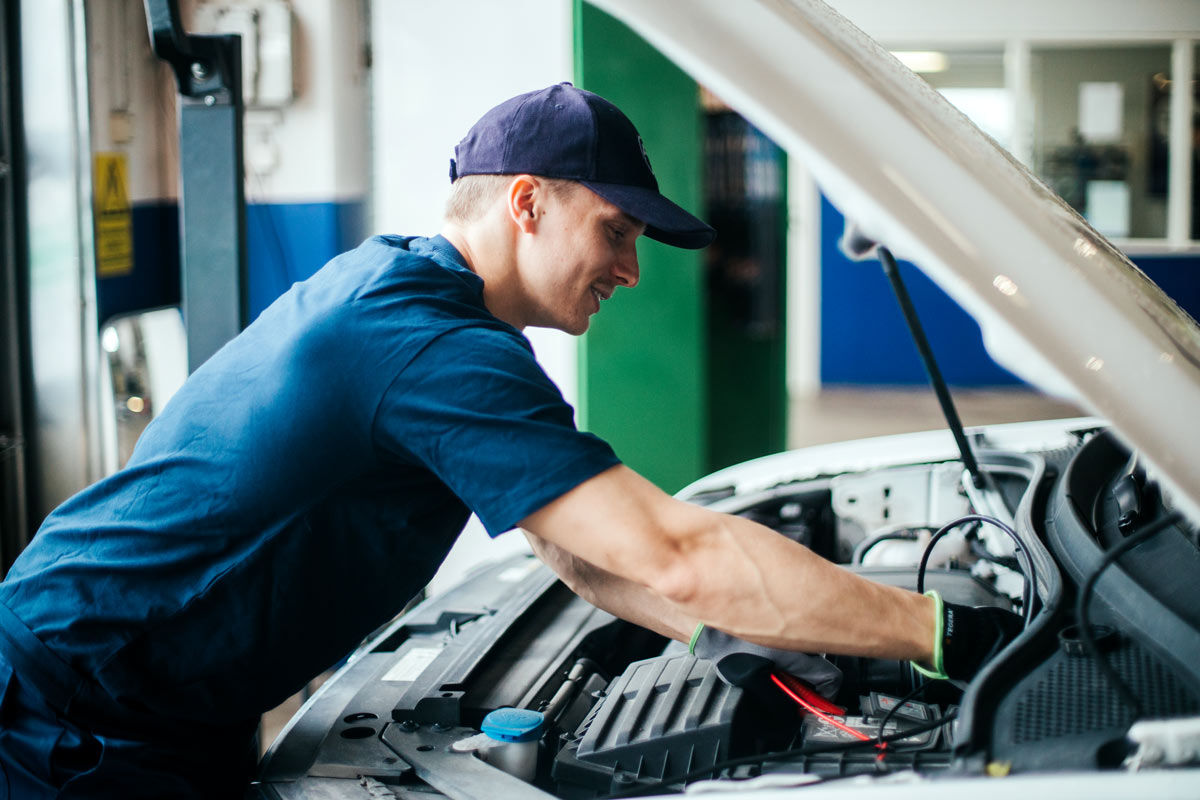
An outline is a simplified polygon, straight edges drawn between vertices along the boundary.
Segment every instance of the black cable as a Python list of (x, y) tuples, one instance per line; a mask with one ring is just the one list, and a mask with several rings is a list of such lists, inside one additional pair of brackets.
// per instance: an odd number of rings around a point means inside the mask
[(1135, 534), (1126, 538), (1105, 552), (1096, 568), (1082, 584), (1076, 603), (1076, 617), (1080, 639), (1085, 649), (1117, 692), (1120, 698), (1134, 713), (1136, 720), (1144, 713), (1140, 703), (1112, 666), (1099, 650), (1091, 631), (1088, 610), (1090, 597), (1101, 574), (1122, 555), (1172, 525), (1182, 521), (1182, 515), (1178, 512), (1173, 512), (1149, 524)]
[(865, 539), (856, 546), (851, 558), (851, 564), (861, 564), (867, 552), (881, 542), (891, 540), (904, 540), (908, 541), (915, 540), (918, 536), (917, 531), (924, 530), (931, 531), (935, 529), (930, 526), (914, 526), (898, 529), (888, 530), (875, 534), (872, 538)]
[(911, 700), (921, 693), (930, 685), (928, 681), (920, 684), (897, 701), (892, 708), (888, 710), (879, 723), (876, 744), (883, 744), (884, 733), (886, 724), (897, 712), (905, 703)]
[(973, 521), (988, 523), (999, 528), (1012, 538), (1016, 546), (1016, 553), (1022, 564), (1025, 582), (1023, 597), (1024, 626), (1028, 627), (1032, 619), (1032, 611), (1037, 582), (1036, 572), (1031, 558), (1020, 538), (1012, 528), (997, 518), (979, 514), (970, 514), (950, 522), (935, 533), (926, 547), (919, 564), (917, 575), (917, 593), (924, 593), (924, 577), (928, 561), (934, 546), (941, 537), (964, 523)]
[(991, 553), (987, 550), (985, 545), (977, 539), (968, 537), (968, 544), (971, 554), (979, 558), (990, 562), (1011, 570), (1015, 570), (1020, 569), (1020, 565), (1016, 558), (1008, 556), (998, 556)]
[(772, 761), (853, 750), (864, 747), (875, 747), (881, 744), (897, 741), (941, 727), (957, 717), (956, 709), (940, 718), (879, 739), (872, 738), (868, 739), (817, 745), (723, 760), (710, 766), (694, 769), (680, 776), (644, 784), (597, 798), (597, 800), (617, 800), (654, 791), (717, 773), (729, 768), (750, 764), (761, 764)]

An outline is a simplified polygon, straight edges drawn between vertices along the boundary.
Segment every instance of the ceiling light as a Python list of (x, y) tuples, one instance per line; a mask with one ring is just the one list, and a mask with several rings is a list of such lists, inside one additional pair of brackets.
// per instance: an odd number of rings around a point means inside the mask
[(906, 66), (914, 72), (919, 73), (931, 73), (947, 71), (948, 66), (948, 58), (944, 53), (933, 51), (896, 51), (891, 53)]

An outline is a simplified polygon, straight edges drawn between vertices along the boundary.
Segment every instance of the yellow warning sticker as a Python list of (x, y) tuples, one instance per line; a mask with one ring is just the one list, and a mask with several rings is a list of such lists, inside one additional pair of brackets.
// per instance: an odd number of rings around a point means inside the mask
[(97, 277), (101, 278), (128, 275), (133, 269), (132, 219), (128, 188), (126, 157), (124, 153), (95, 153), (93, 183), (94, 189), (95, 243)]

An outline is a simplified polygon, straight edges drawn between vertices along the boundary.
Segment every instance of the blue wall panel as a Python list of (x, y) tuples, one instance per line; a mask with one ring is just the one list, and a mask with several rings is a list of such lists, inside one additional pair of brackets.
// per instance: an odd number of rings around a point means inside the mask
[(359, 244), (364, 230), (364, 205), (360, 202), (337, 203), (255, 204), (247, 206), (247, 239), (249, 270), (248, 295), (250, 321), (254, 319), (272, 302), (295, 282), (304, 281), (334, 256)]
[[(247, 207), (248, 303), (251, 320), (293, 283), (306, 279), (332, 257), (359, 244), (365, 228), (365, 204), (357, 202), (285, 204), (252, 204)], [(134, 266), (129, 275), (102, 278), (97, 281), (98, 318), (102, 323), (113, 316), (180, 303), (178, 204), (173, 201), (134, 204), (133, 213)]]
[[(827, 384), (893, 385), (928, 384), (928, 380), (895, 299), (876, 259), (857, 263), (846, 258), (837, 247), (845, 221), (840, 212), (822, 198), (821, 381)], [(992, 360), (983, 347), (981, 332), (976, 322), (919, 270), (908, 262), (900, 262), (901, 271), (945, 379), (954, 386), (1003, 386), (1023, 383)], [(1132, 259), (1141, 269), (1194, 318), (1200, 318), (1200, 256), (1147, 256)]]
[(1165, 291), (1169, 296), (1195, 319), (1200, 320), (1200, 256), (1188, 255), (1186, 256), (1139, 256), (1132, 259), (1145, 274)]
[[(827, 384), (924, 385), (929, 382), (892, 290), (877, 260), (851, 261), (837, 247), (845, 224), (842, 214), (823, 197), (821, 227), (821, 381)], [(972, 318), (912, 264), (901, 261), (900, 270), (945, 379), (952, 385), (988, 386), (1021, 384), (1018, 379), (995, 363), (985, 351), (979, 327)]]
[(179, 304), (180, 298), (178, 205), (174, 202), (134, 203), (132, 211), (133, 245), (133, 268), (129, 274), (97, 279), (98, 319), (102, 325), (108, 319), (118, 315), (152, 308)]

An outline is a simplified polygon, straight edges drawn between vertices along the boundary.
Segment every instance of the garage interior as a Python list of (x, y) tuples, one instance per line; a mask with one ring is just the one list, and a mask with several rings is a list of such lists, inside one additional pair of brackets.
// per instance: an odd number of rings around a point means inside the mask
[[(943, 427), (944, 419), (878, 265), (850, 262), (837, 247), (845, 221), (800, 162), (617, 18), (585, 0), (462, 0), (440, 3), (388, 0), (183, 0), (178, 5), (187, 32), (241, 35), (242, 99), (236, 130), (182, 112), (176, 76), (151, 47), (144, 0), (4, 0), (0, 60), (0, 259), (0, 561), (6, 570), (49, 512), (73, 494), (121, 468), (142, 432), (194, 367), (292, 285), (371, 234), (436, 232), (447, 192), (446, 163), (462, 131), (497, 99), (565, 79), (611, 99), (637, 124), (663, 190), (718, 228), (717, 245), (699, 254), (641, 242), (642, 285), (618, 295), (580, 339), (538, 328), (528, 334), (543, 366), (576, 410), (578, 425), (609, 440), (623, 460), (669, 493), (723, 467), (791, 448)], [(1186, 0), (1139, 3), (1081, 1), (830, 0), (829, 4), (893, 52), (1063, 197), (1194, 318), (1200, 315), (1200, 115), (1196, 107), (1200, 5)], [(913, 265), (903, 270), (965, 425), (1085, 416), (1097, 411), (1028, 385), (991, 358), (977, 323)], [(472, 568), (527, 548), (517, 534), (490, 542), (474, 520), (428, 589), (430, 597), (458, 583)], [(228, 264), (202, 279), (229, 307), (222, 313), (184, 309), (189, 260)], [(193, 223), (191, 239), (179, 228), (188, 181), (217, 186), (221, 167), (238, 175)], [(193, 147), (197, 130), (242, 158), (241, 168)], [(304, 698), (298, 696), (266, 718), (263, 750)], [(541, 45), (519, 61), (504, 50), (513, 37), (533, 37)]]

